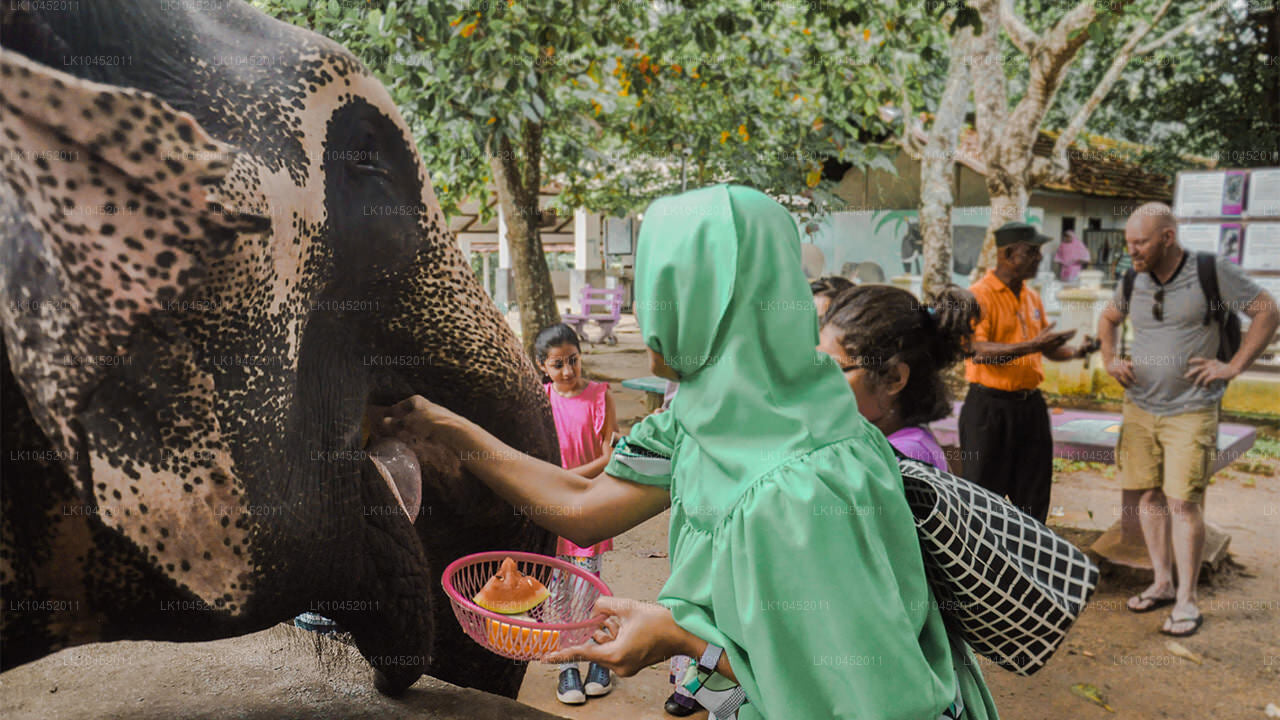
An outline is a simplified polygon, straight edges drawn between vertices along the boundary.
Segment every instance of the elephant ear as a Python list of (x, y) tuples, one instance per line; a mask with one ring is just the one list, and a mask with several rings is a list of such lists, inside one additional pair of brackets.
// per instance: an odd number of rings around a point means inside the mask
[(210, 137), (189, 114), (179, 112), (148, 92), (82, 80), (0, 47), (0, 247), (0, 314), (13, 370), (41, 426), (58, 448), (73, 458), (79, 441), (71, 419), (110, 368), (132, 361), (128, 354), (128, 339), (144, 316), (163, 325), (172, 306), (200, 282), (209, 260), (228, 252), (238, 233), (266, 231), (269, 219), (226, 211), (209, 199), (208, 186), (220, 181), (231, 167), (235, 149)]
[[(134, 541), (154, 564), (210, 605), (236, 613), (247, 594), (251, 559), (243, 552), (250, 526), (243, 494), (213, 408), (214, 381), (175, 318), (196, 293), (210, 263), (230, 253), (241, 234), (269, 231), (269, 219), (225, 210), (210, 199), (209, 186), (220, 182), (232, 167), (235, 149), (210, 137), (189, 114), (178, 111), (150, 93), (79, 79), (0, 48), (0, 315), (12, 371), (36, 419), (85, 496), (93, 495), (102, 522)], [(157, 392), (164, 385), (185, 389), (176, 399)]]

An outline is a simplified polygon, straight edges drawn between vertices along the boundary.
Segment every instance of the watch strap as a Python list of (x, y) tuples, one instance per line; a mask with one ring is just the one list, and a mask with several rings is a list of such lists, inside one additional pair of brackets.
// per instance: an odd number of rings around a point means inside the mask
[(698, 661), (699, 670), (709, 675), (715, 673), (721, 657), (723, 654), (723, 648), (709, 642)]

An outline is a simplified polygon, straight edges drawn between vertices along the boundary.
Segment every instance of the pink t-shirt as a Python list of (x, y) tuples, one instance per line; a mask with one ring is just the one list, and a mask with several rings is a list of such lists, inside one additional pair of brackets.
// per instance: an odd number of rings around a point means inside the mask
[[(573, 397), (565, 397), (556, 392), (552, 383), (544, 383), (553, 413), (561, 453), (562, 467), (569, 468), (579, 467), (599, 458), (602, 452), (601, 443), (606, 414), (606, 397), (609, 387), (605, 382), (589, 382), (587, 387), (579, 394)], [(582, 548), (563, 538), (559, 538), (556, 554), (583, 557), (589, 557), (612, 549), (612, 540), (606, 540), (589, 548)]]

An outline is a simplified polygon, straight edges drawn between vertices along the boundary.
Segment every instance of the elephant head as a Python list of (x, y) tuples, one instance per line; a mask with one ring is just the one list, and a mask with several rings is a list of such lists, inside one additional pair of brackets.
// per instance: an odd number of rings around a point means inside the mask
[[(559, 457), (547, 401), (517, 341), (478, 283), (450, 234), (409, 131), (383, 86), (344, 48), (235, 1), (208, 3), (134, 0), (124, 3), (21, 4), (0, 7), (0, 292), (5, 352), (4, 596), (28, 603), (4, 611), (6, 664), (79, 642), (128, 637), (196, 640), (253, 631), (310, 608), (348, 627), (386, 691), (399, 691), (426, 671), (493, 690), (513, 695), (524, 669), (486, 654), (463, 638), (438, 588), (443, 564), (465, 552), (498, 548), (548, 550), (549, 538), (444, 459), (397, 458), (394, 444), (368, 449), (368, 409), (420, 393), (473, 418), (512, 446), (554, 462)], [(75, 611), (49, 613), (41, 601), (75, 602)]]

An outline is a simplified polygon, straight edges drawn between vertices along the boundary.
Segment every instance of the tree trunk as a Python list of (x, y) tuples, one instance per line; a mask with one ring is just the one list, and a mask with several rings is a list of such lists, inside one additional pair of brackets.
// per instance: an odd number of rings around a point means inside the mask
[(953, 42), (947, 80), (922, 158), (920, 222), (923, 255), (922, 272), (922, 300), (931, 304), (937, 292), (952, 281), (953, 266), (952, 251), (953, 245), (951, 211), (954, 203), (955, 157), (959, 132), (964, 122), (965, 111), (972, 81), (965, 59), (971, 51), (973, 36), (971, 28), (964, 27)]
[(522, 344), (529, 357), (536, 362), (534, 340), (541, 329), (561, 321), (540, 236), (538, 204), (540, 183), (541, 145), (541, 127), (527, 122), (524, 127), (523, 172), (508, 138), (504, 136), (499, 143), (499, 155), (490, 159), (494, 179), (506, 224), (520, 318)]

